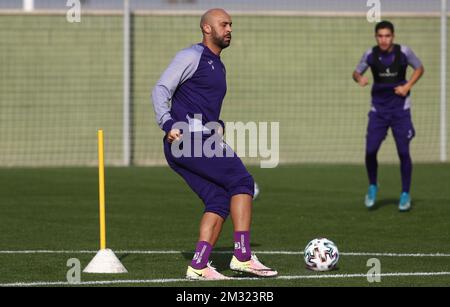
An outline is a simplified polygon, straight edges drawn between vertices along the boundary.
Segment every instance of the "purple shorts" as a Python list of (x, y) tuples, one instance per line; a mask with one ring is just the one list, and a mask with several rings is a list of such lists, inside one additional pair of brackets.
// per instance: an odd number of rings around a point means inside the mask
[(230, 212), (230, 200), (233, 195), (242, 194), (254, 195), (254, 181), (239, 157), (234, 152), (233, 157), (202, 157), (174, 157), (171, 150), (171, 145), (164, 139), (164, 153), (169, 166), (183, 178), (190, 187), (199, 197), (203, 202), (205, 206), (205, 212), (211, 212), (217, 214), (226, 219)]
[(412, 122), (410, 109), (406, 110), (400, 110), (393, 112), (378, 112), (371, 111), (368, 115), (369, 119), (366, 138), (366, 152), (371, 153), (377, 152), (381, 144), (386, 137), (390, 127), (391, 129), (399, 152), (409, 151), (409, 143), (415, 135), (415, 130)]

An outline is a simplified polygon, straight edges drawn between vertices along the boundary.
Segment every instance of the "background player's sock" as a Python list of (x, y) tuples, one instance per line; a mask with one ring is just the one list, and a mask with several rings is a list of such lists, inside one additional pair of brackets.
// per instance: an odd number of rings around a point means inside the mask
[(409, 193), (410, 189), (412, 172), (412, 163), (411, 158), (409, 153), (404, 153), (406, 154), (399, 154), (399, 156), (401, 164), (401, 168), (402, 188), (402, 192), (404, 192)]
[(209, 256), (212, 250), (212, 245), (205, 241), (199, 241), (197, 244), (194, 256), (191, 262), (191, 267), (198, 270), (202, 269), (206, 267), (209, 259)]
[(378, 169), (377, 154), (375, 153), (366, 153), (366, 158), (365, 156), (367, 173), (369, 178), (369, 183), (372, 185), (377, 185), (377, 167)]
[(250, 260), (251, 259), (250, 238), (250, 232), (248, 231), (237, 231), (235, 232), (234, 233), (234, 256), (241, 262)]

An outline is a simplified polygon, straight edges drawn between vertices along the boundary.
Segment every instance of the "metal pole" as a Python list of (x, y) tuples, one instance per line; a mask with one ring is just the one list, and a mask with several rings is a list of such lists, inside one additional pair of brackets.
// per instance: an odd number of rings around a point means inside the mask
[(23, 0), (23, 10), (26, 12), (32, 12), (34, 9), (34, 0)]
[(441, 113), (440, 122), (440, 162), (447, 162), (447, 106), (446, 95), (447, 87), (447, 76), (446, 72), (447, 66), (447, 0), (441, 0), (441, 53), (440, 78), (441, 82), (440, 87), (440, 115)]
[(129, 0), (124, 0), (123, 25), (123, 85), (123, 162), (124, 166), (131, 166), (131, 116), (130, 108), (131, 110), (130, 87), (130, 27), (130, 4)]
[(104, 163), (104, 137), (103, 130), (99, 129), (98, 132), (98, 162), (99, 184), (99, 207), (100, 229), (100, 249), (102, 250), (106, 249), (106, 235), (105, 202), (105, 186)]

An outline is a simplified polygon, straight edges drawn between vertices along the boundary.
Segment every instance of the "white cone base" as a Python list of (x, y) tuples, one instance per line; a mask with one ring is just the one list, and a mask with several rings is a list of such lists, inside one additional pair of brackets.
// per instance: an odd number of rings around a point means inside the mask
[(129, 273), (111, 249), (101, 249), (82, 272), (86, 273)]

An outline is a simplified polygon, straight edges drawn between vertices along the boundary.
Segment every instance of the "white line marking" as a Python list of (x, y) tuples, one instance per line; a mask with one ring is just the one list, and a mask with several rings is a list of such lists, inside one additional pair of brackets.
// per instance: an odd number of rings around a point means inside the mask
[[(38, 281), (40, 282), (20, 282), (0, 284), (0, 287), (21, 287), (44, 286), (66, 286), (101, 285), (124, 284), (135, 284), (158, 283), (194, 282), (183, 278), (175, 278), (173, 279), (157, 279), (135, 280), (121, 280), (89, 281), (76, 284), (70, 284), (64, 281), (50, 282)], [(319, 274), (315, 275), (305, 275), (279, 276), (273, 280), (288, 280), (311, 279), (317, 279), (362, 278), (366, 278), (368, 274), (326, 274), (324, 275)], [(419, 276), (423, 277), (432, 276), (450, 276), (450, 272), (395, 272), (391, 273), (386, 273), (370, 275), (374, 277), (378, 276), (383, 277), (404, 277)], [(271, 279), (257, 278), (231, 278), (231, 281), (256, 281), (263, 280), (267, 281)], [(226, 282), (225, 280), (220, 282)]]
[(450, 257), (450, 254), (446, 253), (374, 253), (354, 252), (348, 252), (346, 253), (340, 253), (340, 255), (349, 256), (372, 256), (377, 257), (375, 256), (384, 257)]
[(11, 250), (7, 250), (5, 251), (0, 251), (0, 254), (94, 254), (98, 252), (99, 251), (95, 251), (79, 250), (78, 251), (72, 250), (15, 250), (17, 251)]
[[(366, 252), (341, 252), (340, 256), (360, 256), (383, 257), (450, 257), (450, 253), (388, 253)], [(12, 251), (5, 250), (0, 252), (0, 254), (94, 254), (99, 251), (85, 250), (20, 250)], [(159, 250), (146, 250), (148, 251), (140, 250), (118, 250), (114, 253), (121, 254), (181, 254), (185, 253), (193, 255), (194, 251)], [(254, 251), (255, 253), (265, 255), (303, 255), (305, 252), (295, 251)], [(228, 251), (213, 251), (212, 254), (233, 254), (232, 250)]]
[[(280, 279), (289, 280), (294, 279), (319, 279), (326, 278), (324, 279), (331, 278), (358, 278), (367, 277), (367, 273), (363, 274), (339, 274), (317, 275), (308, 275), (286, 276), (281, 276), (277, 278)], [(450, 272), (396, 272), (392, 273), (371, 274), (370, 276), (375, 277), (379, 276), (382, 277), (398, 277), (421, 276), (450, 276)]]

